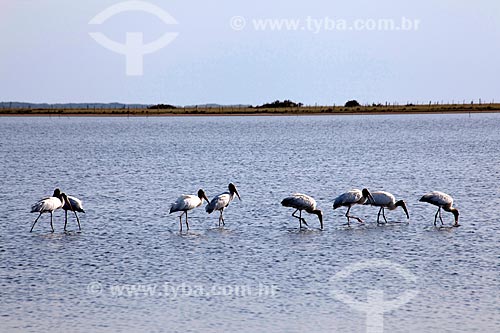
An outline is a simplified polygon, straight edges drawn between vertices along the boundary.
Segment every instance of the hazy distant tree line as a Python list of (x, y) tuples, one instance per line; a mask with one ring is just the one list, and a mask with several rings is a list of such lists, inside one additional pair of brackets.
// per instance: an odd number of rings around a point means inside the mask
[[(247, 104), (228, 105), (210, 104), (186, 106), (177, 106), (169, 104), (157, 104), (153, 105), (143, 104), (102, 103), (61, 103), (57, 104), (39, 103), (11, 102), (0, 102), (0, 109), (52, 110), (75, 109), (91, 109), (95, 110), (116, 109), (148, 109), (155, 110), (203, 108), (204, 109), (220, 109), (220, 110), (232, 108), (233, 109), (246, 108), (269, 109), (287, 108), (288, 109), (306, 107), (314, 107), (312, 105), (305, 105), (302, 103), (286, 99), (282, 101), (278, 100), (260, 105), (255, 106)], [(485, 102), (481, 99), (468, 101), (439, 101), (419, 102), (413, 103), (409, 101), (406, 103), (390, 102), (380, 103), (362, 104), (354, 99), (347, 101), (344, 105), (345, 108), (373, 107), (392, 107), (405, 106), (409, 107), (429, 105), (465, 105), (469, 103), (472, 105), (476, 104), (481, 105)], [(495, 99), (488, 103), (495, 104)], [(334, 103), (332, 107), (337, 107)], [(316, 103), (315, 107), (319, 107)]]
[(153, 105), (148, 107), (148, 109), (175, 109), (178, 107), (168, 104), (156, 104), (158, 105)]

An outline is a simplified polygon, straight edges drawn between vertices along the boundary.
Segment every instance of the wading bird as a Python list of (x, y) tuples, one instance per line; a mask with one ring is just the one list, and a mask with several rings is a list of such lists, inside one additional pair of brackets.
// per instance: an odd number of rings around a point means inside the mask
[(33, 229), (38, 220), (43, 213), (50, 213), (51, 217), (50, 223), (52, 231), (54, 233), (53, 220), (53, 212), (58, 209), (62, 208), (68, 197), (63, 193), (62, 194), (57, 187), (51, 197), (44, 198), (40, 200), (33, 205), (31, 209), (31, 213), (38, 212), (39, 215), (34, 222), (30, 230), (31, 233)]
[(76, 217), (79, 229), (80, 231), (81, 229), (80, 222), (78, 217), (77, 212), (85, 213), (82, 202), (81, 200), (75, 197), (67, 195), (67, 200), (64, 204), (62, 208), (65, 212), (65, 220), (64, 231), (66, 231), (67, 224), (68, 218), (68, 211), (70, 211), (74, 212), (75, 217)]
[[(404, 211), (409, 220), (409, 214), (407, 209), (406, 204), (403, 200), (396, 201), (395, 197), (391, 193), (383, 191), (378, 191), (374, 192), (370, 192), (374, 201), (370, 204), (374, 206), (380, 207), (377, 217), (377, 224), (380, 224), (380, 216), (381, 212), (386, 224), (387, 220), (385, 216), (385, 211), (384, 213), (385, 208), (392, 210), (396, 209), (397, 207), (401, 207)], [(369, 205), (369, 202), (365, 202), (364, 205)]]
[(446, 211), (454, 214), (455, 220), (454, 227), (458, 227), (459, 211), (453, 207), (453, 198), (449, 195), (445, 193), (437, 191), (433, 191), (426, 194), (418, 201), (422, 202), (426, 202), (434, 205), (439, 207), (437, 211), (435, 216), (434, 225), (436, 226), (437, 219), (438, 215), (442, 225), (444, 224), (440, 212), (441, 208)]
[(371, 204), (373, 202), (373, 198), (370, 192), (366, 188), (362, 190), (354, 189), (349, 191), (342, 194), (335, 199), (333, 207), (334, 210), (342, 206), (348, 207), (347, 211), (345, 215), (347, 219), (348, 225), (350, 225), (350, 218), (353, 218), (359, 221), (357, 222), (364, 223), (361, 219), (357, 217), (349, 215), (350, 210), (353, 205), (360, 204), (364, 204), (368, 199)]
[(200, 206), (204, 199), (208, 203), (209, 201), (203, 189), (200, 189), (196, 195), (180, 195), (175, 202), (171, 204), (171, 206), (169, 214), (176, 212), (182, 211), (183, 212), (179, 217), (180, 232), (182, 230), (182, 216), (185, 215), (185, 221), (187, 229), (189, 231), (188, 216), (188, 211)]
[(241, 202), (240, 196), (234, 184), (230, 183), (228, 186), (229, 192), (225, 192), (220, 194), (213, 198), (210, 202), (206, 207), (206, 213), (210, 214), (217, 209), (220, 213), (219, 220), (219, 227), (221, 223), (225, 226), (223, 215), (224, 210), (230, 203), (234, 198), (235, 194)]
[[(320, 229), (323, 230), (323, 218), (322, 211), (317, 209), (317, 204), (315, 200), (311, 197), (307, 195), (298, 193), (295, 193), (291, 196), (286, 198), (281, 201), (282, 206), (294, 208), (297, 209), (291, 215), (299, 220), (300, 227), (302, 230), (302, 222), (307, 226), (306, 220), (301, 217), (302, 210), (304, 210), (310, 214), (314, 214), (317, 215), (320, 223)], [(299, 210), (299, 216), (294, 215)]]

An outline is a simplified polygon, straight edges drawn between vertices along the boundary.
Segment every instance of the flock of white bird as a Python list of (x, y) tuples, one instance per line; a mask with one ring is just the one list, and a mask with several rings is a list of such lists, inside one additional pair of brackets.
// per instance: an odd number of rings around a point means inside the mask
[[(360, 223), (364, 223), (361, 219), (349, 214), (353, 205), (369, 205), (380, 207), (377, 217), (377, 224), (381, 224), (380, 217), (381, 214), (386, 224), (385, 209), (392, 210), (401, 207), (409, 220), (409, 214), (404, 200), (397, 200), (391, 193), (383, 191), (371, 192), (366, 188), (362, 190), (354, 189), (340, 195), (334, 200), (333, 209), (341, 207), (348, 207), (345, 216), (349, 226), (351, 218), (356, 220)], [(236, 196), (242, 200), (235, 185), (230, 183), (227, 191), (215, 196), (210, 202), (202, 188), (196, 195), (182, 195), (171, 205), (169, 213), (182, 212), (178, 219), (181, 233), (183, 227), (182, 218), (185, 214), (185, 224), (189, 231), (188, 212), (202, 205), (204, 199), (208, 203), (205, 209), (208, 214), (219, 210), (219, 226), (225, 225), (223, 213)], [(52, 196), (42, 199), (33, 205), (31, 211), (39, 213), (31, 228), (30, 233), (43, 213), (50, 213), (51, 217), (50, 221), (52, 232), (54, 232), (53, 223), (53, 212), (61, 208), (65, 211), (65, 221), (64, 230), (66, 231), (68, 210), (74, 212), (80, 230), (80, 223), (77, 212), (84, 212), (82, 201), (75, 197), (67, 195), (56, 188)], [(282, 200), (282, 206), (294, 208), (293, 217), (298, 219), (300, 228), (304, 225), (308, 226), (306, 221), (302, 216), (302, 211), (312, 214), (317, 215), (320, 223), (320, 229), (323, 230), (323, 212), (317, 208), (317, 203), (313, 198), (304, 194), (296, 193)], [(432, 204), (438, 207), (433, 224), (436, 225), (438, 216), (442, 225), (444, 225), (441, 215), (441, 209), (453, 213), (455, 220), (453, 226), (458, 227), (459, 212), (453, 205), (453, 198), (448, 194), (434, 190), (421, 197), (420, 201)]]
[[(398, 207), (402, 208), (409, 220), (409, 213), (404, 200), (400, 200), (396, 201), (395, 196), (388, 192), (382, 191), (371, 192), (366, 188), (362, 190), (354, 189), (344, 193), (335, 198), (333, 206), (334, 210), (340, 207), (348, 207), (345, 216), (349, 226), (351, 218), (363, 223), (361, 219), (349, 214), (353, 205), (370, 205), (380, 207), (377, 217), (377, 224), (380, 224), (380, 215), (382, 215), (386, 224), (385, 209), (394, 210)], [(320, 229), (323, 229), (323, 215), (321, 210), (317, 209), (317, 203), (313, 198), (304, 194), (296, 193), (291, 196), (284, 199), (281, 203), (283, 206), (295, 208), (292, 216), (298, 219), (302, 229), (302, 223), (307, 224), (304, 218), (302, 218), (302, 210), (317, 215), (320, 223)], [(424, 195), (419, 201), (426, 202), (439, 207), (435, 216), (434, 224), (436, 226), (438, 215), (442, 225), (444, 225), (441, 215), (441, 209), (453, 213), (455, 220), (454, 226), (459, 227), (458, 221), (459, 213), (457, 209), (453, 207), (453, 198), (449, 195), (438, 191), (434, 191)], [(299, 210), (299, 216), (295, 215)]]

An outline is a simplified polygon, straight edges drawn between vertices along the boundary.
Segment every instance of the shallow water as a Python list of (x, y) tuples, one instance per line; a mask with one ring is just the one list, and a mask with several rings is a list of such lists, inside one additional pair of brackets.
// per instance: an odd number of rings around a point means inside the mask
[[(500, 256), (499, 245), (500, 114), (465, 115), (417, 115), (383, 116), (92, 118), (45, 117), (0, 118), (0, 199), (1, 203), (0, 331), (130, 332), (219, 331), (260, 332), (364, 332), (367, 328), (366, 311), (384, 316), (377, 327), (387, 332), (498, 332), (500, 328)], [(334, 197), (351, 188), (364, 188), (388, 191), (407, 202), (411, 218), (408, 224), (402, 210), (386, 212), (390, 224), (377, 227), (375, 207), (354, 207), (351, 212), (367, 221), (345, 226), (344, 209), (331, 210)], [(236, 183), (243, 201), (234, 201), (225, 212), (226, 227), (217, 228), (217, 214), (207, 215), (202, 207), (190, 212), (190, 232), (179, 234), (177, 214), (168, 215), (169, 204), (180, 194), (194, 194), (201, 186), (210, 198), (227, 189), (228, 182)], [(64, 212), (55, 212), (55, 234), (50, 233), (49, 216), (44, 214), (32, 233), (28, 233), (36, 214), (28, 213), (32, 203), (50, 194), (56, 186), (84, 201), (86, 213), (80, 215), (83, 230), (79, 233), (74, 217), (70, 215), (69, 232), (63, 233)], [(422, 193), (437, 189), (452, 194), (460, 213), (460, 228), (434, 228), (435, 207), (417, 202)], [(315, 197), (325, 216), (325, 231), (319, 231), (317, 217), (305, 214), (310, 228), (299, 232), (297, 220), (291, 217), (292, 210), (280, 206), (281, 199), (294, 192), (303, 192)], [(392, 310), (383, 307), (389, 300), (402, 299), (407, 291), (419, 292)], [(383, 293), (384, 301), (368, 297), (371, 289)], [(351, 302), (370, 303), (368, 308), (356, 310)], [(452, 214), (442, 213), (447, 227), (453, 223)], [(337, 298), (343, 294), (352, 298), (347, 304)]]

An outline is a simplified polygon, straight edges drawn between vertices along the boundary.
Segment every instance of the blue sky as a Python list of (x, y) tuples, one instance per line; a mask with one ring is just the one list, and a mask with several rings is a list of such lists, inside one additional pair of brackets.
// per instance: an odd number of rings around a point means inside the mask
[[(87, 24), (93, 17), (108, 7), (122, 1), (95, 0), (79, 1), (55, 0), (0, 0), (0, 101), (19, 101), (55, 103), (83, 102), (166, 103), (181, 105), (209, 103), (233, 104), (237, 103), (260, 104), (277, 99), (290, 99), (307, 104), (342, 104), (349, 99), (356, 99), (364, 103), (379, 102), (407, 102), (492, 100), (500, 101), (500, 2), (495, 0), (349, 1), (327, 1), (311, 0), (298, 4), (287, 1), (150, 1), (171, 15), (179, 24), (166, 24), (156, 16), (143, 12), (123, 12), (96, 26)], [(167, 32), (179, 33), (177, 38), (165, 47), (143, 57), (143, 76), (126, 76), (125, 57), (102, 47), (88, 33), (97, 31), (120, 43), (124, 43), (126, 32), (142, 32), (146, 43), (157, 39)], [(352, 25), (355, 19), (369, 20), (392, 19), (399, 25), (402, 17), (419, 21), (418, 30), (405, 31), (329, 30), (322, 22), (327, 19)], [(254, 23), (265, 19), (299, 20), (299, 29), (257, 31)], [(233, 29), (230, 23), (234, 16), (242, 16), (247, 24), (240, 30)], [(304, 24), (308, 18), (316, 20), (323, 29), (311, 32)]]

